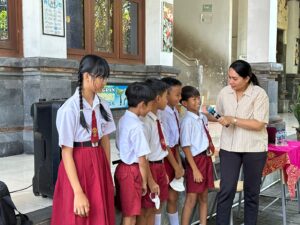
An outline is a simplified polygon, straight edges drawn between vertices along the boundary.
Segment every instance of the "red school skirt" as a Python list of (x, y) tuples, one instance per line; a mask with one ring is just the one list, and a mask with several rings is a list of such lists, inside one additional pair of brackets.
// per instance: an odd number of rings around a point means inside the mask
[(105, 225), (115, 225), (114, 194), (114, 188), (110, 168), (103, 148), (101, 146), (97, 147), (75, 147), (73, 151), (73, 156), (77, 171), (78, 178), (82, 188), (90, 204), (90, 211), (88, 217), (81, 217), (74, 214), (74, 194), (64, 167), (63, 161), (60, 162), (53, 200), (53, 207), (52, 212), (51, 225), (94, 225), (98, 224)]

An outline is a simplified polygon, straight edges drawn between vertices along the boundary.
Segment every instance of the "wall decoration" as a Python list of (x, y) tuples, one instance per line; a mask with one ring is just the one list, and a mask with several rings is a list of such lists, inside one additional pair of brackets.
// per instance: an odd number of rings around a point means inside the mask
[(124, 84), (109, 84), (104, 87), (101, 93), (98, 94), (99, 96), (109, 103), (111, 109), (117, 109), (124, 108), (128, 108), (128, 102), (126, 97), (125, 92), (128, 86)]
[(42, 0), (42, 22), (43, 34), (64, 37), (65, 35), (65, 29), (64, 0)]
[(165, 52), (172, 52), (173, 44), (173, 4), (165, 2), (163, 2), (162, 8), (163, 13), (162, 18), (162, 51)]

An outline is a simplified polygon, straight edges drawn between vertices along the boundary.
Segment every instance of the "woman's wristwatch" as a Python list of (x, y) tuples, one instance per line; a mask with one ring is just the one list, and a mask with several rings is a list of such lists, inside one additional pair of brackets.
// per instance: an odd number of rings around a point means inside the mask
[(235, 118), (237, 117), (233, 118), (233, 125), (236, 125), (237, 121), (237, 118)]

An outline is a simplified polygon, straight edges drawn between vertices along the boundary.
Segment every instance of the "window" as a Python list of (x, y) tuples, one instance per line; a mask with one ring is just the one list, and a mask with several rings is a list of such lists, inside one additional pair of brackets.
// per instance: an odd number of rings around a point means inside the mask
[(0, 54), (6, 56), (20, 56), (21, 52), (21, 16), (21, 1), (9, 0), (0, 0)]
[(103, 56), (111, 63), (126, 63), (139, 64), (144, 63), (144, 0), (91, 0), (87, 1), (81, 0), (67, 0), (67, 37), (68, 55), (72, 58), (78, 58), (86, 54), (95, 54)]

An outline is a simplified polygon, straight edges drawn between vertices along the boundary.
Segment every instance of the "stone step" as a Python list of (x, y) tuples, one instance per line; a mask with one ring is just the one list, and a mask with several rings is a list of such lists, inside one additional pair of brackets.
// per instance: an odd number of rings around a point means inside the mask
[(52, 211), (52, 207), (51, 206), (31, 212), (26, 214), (30, 219), (33, 223), (33, 225), (50, 225), (50, 220)]

